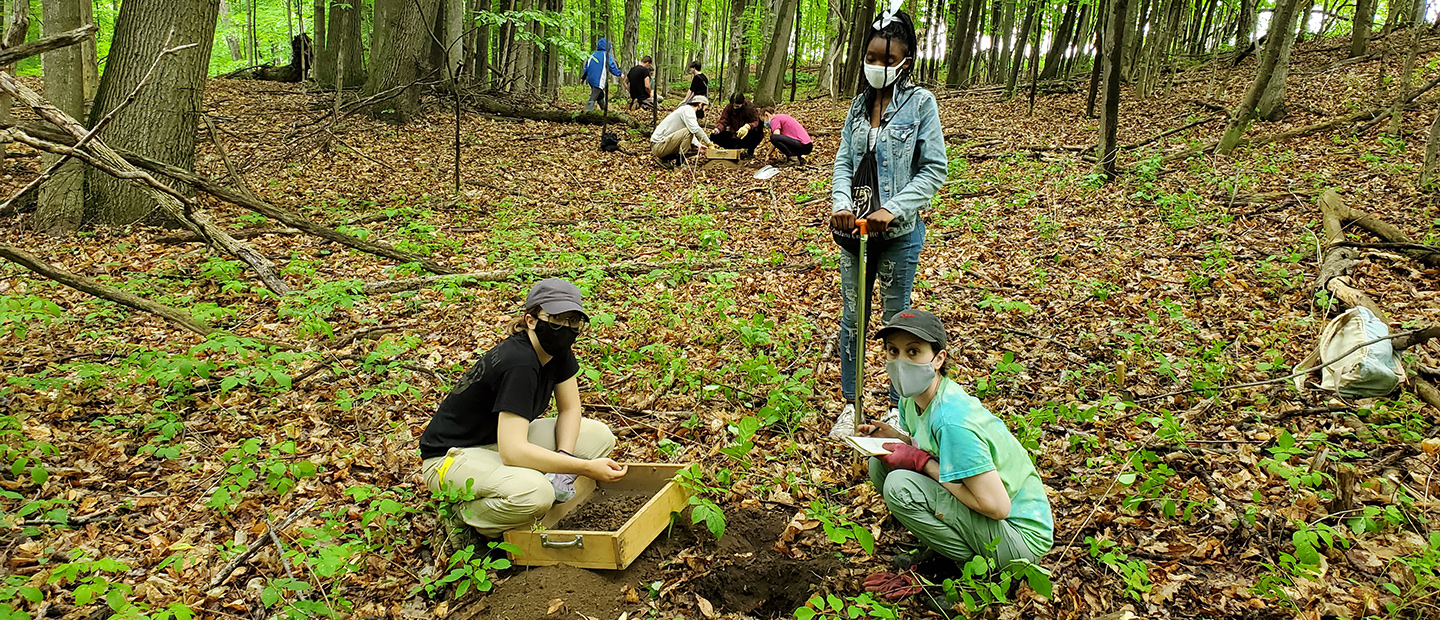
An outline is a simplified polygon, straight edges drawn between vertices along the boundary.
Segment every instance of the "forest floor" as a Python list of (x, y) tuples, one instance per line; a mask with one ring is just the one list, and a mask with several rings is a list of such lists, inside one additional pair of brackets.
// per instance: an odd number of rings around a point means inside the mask
[[(260, 618), (331, 611), (366, 618), (789, 618), (812, 594), (831, 595), (877, 618), (890, 612), (861, 595), (860, 582), (908, 544), (849, 451), (823, 437), (841, 401), (833, 340), (839, 309), (836, 251), (826, 231), (830, 166), (845, 105), (820, 98), (781, 107), (804, 122), (818, 143), (812, 165), (785, 168), (769, 187), (743, 170), (659, 170), (642, 134), (624, 136), (625, 154), (597, 151), (599, 129), (466, 114), (461, 120), (463, 193), (456, 201), (451, 185), (453, 118), (439, 99), (412, 125), (396, 128), (355, 116), (316, 123), (332, 99), (294, 85), (212, 81), (204, 110), (256, 194), (320, 221), (425, 254), (460, 270), (514, 270), (509, 280), (366, 295), (363, 283), (422, 275), (414, 269), (284, 230), (249, 239), (299, 292), (277, 299), (237, 262), (161, 228), (103, 229), (55, 240), (3, 221), (6, 238), (67, 269), (193, 312), (241, 337), (204, 338), (0, 263), (0, 456), (0, 603), (49, 617), (83, 618), (108, 604), (152, 617), (185, 606), (206, 617)], [(1032, 451), (1054, 507), (1057, 546), (1042, 560), (1054, 576), (1049, 597), (1024, 584), (1009, 595), (957, 574), (933, 573), (925, 595), (996, 617), (1085, 618), (1129, 610), (1141, 617), (1434, 617), (1440, 613), (1440, 485), (1436, 411), (1407, 390), (1390, 399), (1344, 400), (1282, 382), (1215, 393), (1216, 386), (1285, 376), (1310, 350), (1332, 313), (1311, 290), (1319, 264), (1319, 191), (1330, 188), (1429, 245), (1440, 245), (1440, 209), (1414, 188), (1434, 103), (1407, 112), (1398, 137), (1341, 130), (1165, 164), (1163, 154), (1216, 138), (1253, 75), (1254, 57), (1234, 68), (1209, 62), (1176, 75), (1166, 92), (1141, 100), (1126, 88), (1119, 141), (1129, 145), (1206, 118), (1207, 122), (1123, 153), (1124, 176), (1106, 185), (1075, 150), (1095, 141), (1083, 91), (1007, 100), (993, 90), (937, 92), (950, 150), (950, 181), (932, 206), (912, 304), (938, 313), (950, 329), (956, 379), (1002, 418)], [(453, 380), (506, 333), (537, 268), (562, 268), (583, 288), (596, 328), (577, 344), (586, 412), (616, 429), (618, 461), (701, 463), (700, 497), (724, 511), (723, 536), (685, 515), (626, 571), (512, 567), (443, 547), (435, 503), (418, 480), (417, 439)], [(1340, 39), (1297, 46), (1284, 121), (1255, 124), (1250, 135), (1269, 135), (1389, 101), (1404, 53), (1338, 66)], [(1440, 323), (1438, 273), (1388, 251), (1365, 250), (1353, 281), (1391, 314), (1393, 331)], [(276, 228), (255, 215), (204, 197), (205, 207), (230, 228)], [(2, 172), (6, 192), (34, 178), (38, 159), (18, 159)], [(278, 540), (226, 573), (227, 563), (274, 525)], [(226, 177), (214, 145), (202, 138), (197, 170)], [(1440, 366), (1435, 342), (1406, 353), (1408, 368)], [(885, 386), (879, 347), (869, 350), (868, 385)], [(634, 273), (605, 266), (638, 261), (664, 264)], [(938, 616), (912, 598), (903, 617)], [(1428, 74), (1440, 58), (1433, 51), (1416, 63)], [(253, 338), (293, 343), (299, 349), (271, 348)]]

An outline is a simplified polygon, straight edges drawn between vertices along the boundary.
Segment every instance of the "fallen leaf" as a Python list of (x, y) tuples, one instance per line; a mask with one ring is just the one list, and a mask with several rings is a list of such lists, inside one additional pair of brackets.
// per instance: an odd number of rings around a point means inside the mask
[(705, 618), (716, 618), (717, 616), (712, 604), (707, 599), (700, 595), (696, 594), (697, 605)]
[(556, 598), (551, 600), (549, 603), (546, 615), (553, 615), (558, 611), (565, 609), (566, 605), (563, 599)]

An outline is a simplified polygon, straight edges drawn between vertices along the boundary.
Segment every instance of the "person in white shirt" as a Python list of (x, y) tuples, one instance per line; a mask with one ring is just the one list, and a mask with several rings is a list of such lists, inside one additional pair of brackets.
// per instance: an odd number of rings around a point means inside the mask
[(699, 123), (709, 105), (708, 97), (701, 95), (697, 95), (683, 103), (665, 117), (657, 126), (651, 136), (652, 155), (665, 164), (683, 163), (692, 146), (702, 148), (714, 145), (708, 133), (704, 131)]

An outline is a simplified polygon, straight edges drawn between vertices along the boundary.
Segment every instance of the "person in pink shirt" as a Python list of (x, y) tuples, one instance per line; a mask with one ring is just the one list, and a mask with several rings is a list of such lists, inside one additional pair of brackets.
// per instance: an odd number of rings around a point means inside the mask
[(761, 112), (761, 118), (764, 124), (771, 132), (771, 142), (778, 152), (785, 156), (785, 161), (789, 162), (792, 157), (796, 158), (802, 166), (805, 162), (804, 157), (812, 153), (814, 146), (810, 137), (802, 125), (791, 116), (784, 114), (776, 114), (773, 107), (766, 107)]

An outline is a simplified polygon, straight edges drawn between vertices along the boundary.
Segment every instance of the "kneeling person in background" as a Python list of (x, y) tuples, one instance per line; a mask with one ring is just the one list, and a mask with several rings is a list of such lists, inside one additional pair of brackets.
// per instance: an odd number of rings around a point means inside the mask
[(705, 96), (696, 94), (687, 102), (681, 104), (658, 124), (651, 136), (652, 154), (663, 163), (674, 165), (683, 162), (691, 150), (691, 146), (710, 146), (714, 144), (699, 124), (699, 118), (703, 117), (710, 100)]
[[(900, 429), (884, 423), (858, 425), (858, 433), (897, 440), (883, 445), (891, 454), (869, 459), (870, 478), (894, 516), (928, 548), (962, 565), (977, 556), (984, 556), (995, 570), (1014, 568), (1017, 563), (1034, 563), (1053, 546), (1053, 519), (1045, 488), (1026, 450), (1001, 421), (944, 374), (948, 366), (945, 329), (935, 314), (912, 308), (898, 312), (876, 335), (884, 340), (888, 375), (901, 396)], [(866, 582), (867, 588), (892, 598), (918, 591), (909, 572), (873, 574)], [(905, 569), (927, 553), (923, 550), (914, 556), (897, 556), (897, 566)]]
[(801, 164), (805, 163), (804, 157), (812, 153), (814, 147), (813, 142), (804, 127), (790, 115), (774, 113), (774, 107), (766, 107), (761, 112), (761, 118), (765, 127), (771, 131), (771, 142), (778, 152), (782, 154), (787, 162), (793, 157)]
[[(575, 495), (574, 484), (580, 474), (605, 483), (621, 479), (628, 470), (608, 457), (617, 443), (612, 432), (603, 422), (583, 417), (577, 379), (579, 367), (572, 350), (573, 342), (590, 321), (582, 309), (580, 289), (568, 281), (552, 277), (535, 284), (527, 296), (525, 313), (513, 326), (511, 335), (489, 351), (461, 377), (430, 422), (420, 440), (423, 481), (431, 491), (459, 492), (466, 498), (458, 506), (457, 515), (483, 535), (496, 538), (504, 531), (539, 520), (556, 502), (569, 501)], [(555, 418), (542, 418), (553, 396), (559, 412)]]

